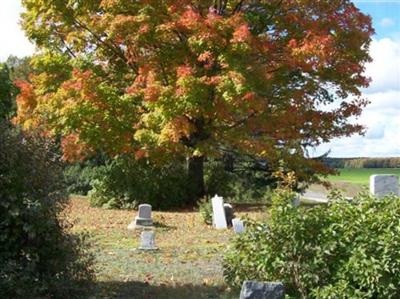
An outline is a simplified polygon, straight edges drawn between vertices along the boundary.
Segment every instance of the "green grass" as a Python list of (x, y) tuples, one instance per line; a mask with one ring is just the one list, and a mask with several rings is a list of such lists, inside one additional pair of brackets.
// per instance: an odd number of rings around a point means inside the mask
[(334, 176), (329, 176), (328, 180), (332, 182), (345, 182), (349, 183), (365, 185), (369, 184), (369, 179), (371, 175), (378, 174), (394, 174), (400, 176), (400, 168), (365, 168), (363, 169), (339, 169), (340, 175)]
[[(87, 231), (91, 236), (92, 250), (95, 255), (96, 280), (89, 290), (89, 298), (160, 299), (238, 299), (240, 290), (228, 288), (223, 279), (222, 258), (228, 245), (235, 236), (232, 230), (217, 230), (203, 224), (199, 212), (189, 211), (161, 212), (153, 211), (153, 218), (155, 222), (156, 244), (158, 251), (148, 252), (137, 250), (139, 239), (140, 231), (128, 231), (127, 226), (136, 214), (136, 211), (118, 210), (106, 210), (89, 206), (87, 199), (83, 197), (72, 197), (70, 205), (66, 212), (66, 216), (74, 224), (73, 231), (78, 232)], [(263, 219), (266, 215), (264, 207), (257, 211), (235, 212), (236, 216), (242, 217), (246, 215), (253, 219)]]

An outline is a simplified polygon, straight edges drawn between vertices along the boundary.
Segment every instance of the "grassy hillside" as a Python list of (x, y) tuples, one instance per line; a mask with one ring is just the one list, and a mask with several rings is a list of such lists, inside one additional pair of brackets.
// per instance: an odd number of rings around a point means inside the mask
[(340, 175), (336, 176), (330, 176), (328, 181), (335, 182), (345, 182), (357, 184), (369, 184), (369, 179), (371, 175), (378, 174), (394, 174), (400, 176), (400, 168), (361, 168), (357, 169), (353, 168), (354, 169), (340, 169)]

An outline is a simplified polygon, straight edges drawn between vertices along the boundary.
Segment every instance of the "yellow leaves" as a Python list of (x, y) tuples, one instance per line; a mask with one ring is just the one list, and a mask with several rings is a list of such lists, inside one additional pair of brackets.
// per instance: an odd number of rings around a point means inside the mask
[(175, 143), (179, 143), (181, 139), (181, 138), (185, 137), (188, 138), (193, 130), (194, 129), (186, 117), (182, 116), (177, 116), (179, 117), (176, 117), (165, 125), (161, 132), (161, 134), (160, 138), (161, 142), (166, 142), (171, 141)]
[(63, 160), (71, 162), (76, 161), (82, 161), (86, 156), (92, 152), (91, 148), (86, 144), (81, 141), (78, 134), (74, 133), (76, 134), (70, 134), (63, 138), (61, 142), (61, 146), (63, 151)]
[(300, 61), (297, 63), (307, 63), (311, 65), (319, 65), (323, 66), (322, 62), (323, 64), (328, 58), (333, 56), (336, 52), (335, 50), (334, 39), (332, 35), (328, 34), (321, 35), (309, 32), (303, 40), (297, 41), (293, 39), (289, 42), (288, 46), (291, 50), (292, 55)]

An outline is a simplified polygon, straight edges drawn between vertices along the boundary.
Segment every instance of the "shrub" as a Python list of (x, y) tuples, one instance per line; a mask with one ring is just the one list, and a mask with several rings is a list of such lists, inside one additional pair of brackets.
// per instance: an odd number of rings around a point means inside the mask
[(155, 165), (144, 159), (136, 160), (132, 157), (128, 156), (121, 156), (107, 162), (105, 166), (100, 169), (93, 183), (93, 190), (89, 193), (91, 204), (95, 206), (101, 206), (107, 208), (132, 208), (142, 203), (146, 203), (151, 204), (154, 209), (166, 209), (174, 207), (179, 207), (185, 204), (187, 197), (186, 189), (187, 181), (186, 172), (183, 161), (176, 161), (162, 165)]
[(212, 197), (216, 194), (222, 196), (230, 202), (240, 203), (263, 202), (270, 202), (272, 192), (271, 191), (274, 185), (269, 172), (257, 170), (253, 169), (253, 165), (238, 160), (235, 164), (235, 169), (229, 171), (225, 169), (224, 165), (221, 161), (209, 159), (205, 165), (205, 182), (207, 194)]
[(63, 180), (62, 168), (59, 162), (59, 157), (55, 152), (52, 144), (41, 138), (22, 134), (4, 124), (0, 124), (0, 277), (0, 293), (3, 298), (41, 298), (45, 297), (60, 298), (72, 298), (76, 295), (80, 285), (92, 278), (91, 265), (91, 256), (86, 254), (83, 237), (75, 236), (66, 233), (69, 225), (58, 217), (65, 206), (67, 202)]
[(94, 160), (89, 160), (84, 162), (80, 162), (66, 166), (64, 170), (64, 175), (67, 186), (67, 190), (68, 194), (87, 195), (90, 190), (92, 189), (93, 181), (101, 175), (103, 166), (101, 163)]
[(350, 202), (337, 193), (332, 194), (333, 200), (328, 205), (309, 208), (295, 208), (290, 204), (293, 194), (286, 192), (275, 197), (270, 220), (266, 223), (249, 222), (245, 233), (238, 236), (224, 259), (224, 270), (225, 278), (229, 284), (240, 285), (246, 278), (264, 281), (283, 281), (291, 298), (400, 298), (400, 253), (398, 249), (400, 245), (400, 198), (389, 195), (383, 199), (377, 199), (363, 193)]
[(212, 225), (212, 205), (210, 201), (206, 198), (203, 198), (198, 202), (199, 210), (200, 215), (203, 222), (208, 225)]

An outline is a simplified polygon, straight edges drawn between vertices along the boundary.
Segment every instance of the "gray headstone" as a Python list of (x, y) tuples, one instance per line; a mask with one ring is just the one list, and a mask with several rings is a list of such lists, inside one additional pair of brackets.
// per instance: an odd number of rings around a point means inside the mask
[(140, 204), (138, 208), (138, 218), (147, 219), (151, 219), (152, 206), (148, 204)]
[(232, 226), (232, 220), (234, 217), (234, 213), (232, 205), (225, 203), (224, 206), (225, 215), (227, 223), (228, 226)]
[(136, 228), (144, 227), (148, 227), (153, 225), (153, 222), (151, 217), (152, 209), (151, 205), (147, 204), (140, 204), (138, 210), (138, 214), (132, 222), (128, 225), (128, 229), (130, 230), (134, 230)]
[(234, 232), (240, 234), (238, 233), (243, 233), (244, 231), (245, 230), (243, 221), (238, 218), (234, 218), (233, 220), (232, 218), (232, 223)]
[(155, 232), (153, 231), (143, 231), (140, 236), (140, 244), (139, 249), (144, 250), (154, 250), (158, 248), (155, 245)]
[(213, 222), (214, 226), (218, 229), (222, 229), (227, 228), (227, 224), (224, 207), (223, 200), (223, 198), (218, 196), (219, 195), (215, 195), (211, 200), (212, 204), (213, 214)]
[(244, 281), (241, 291), (240, 295), (240, 299), (284, 299), (285, 295), (284, 288), (283, 284), (279, 282), (266, 282), (248, 281)]
[(398, 196), (400, 195), (399, 184), (399, 177), (395, 175), (374, 175), (370, 177), (370, 193), (375, 196), (378, 197), (383, 197), (390, 194), (394, 194)]

